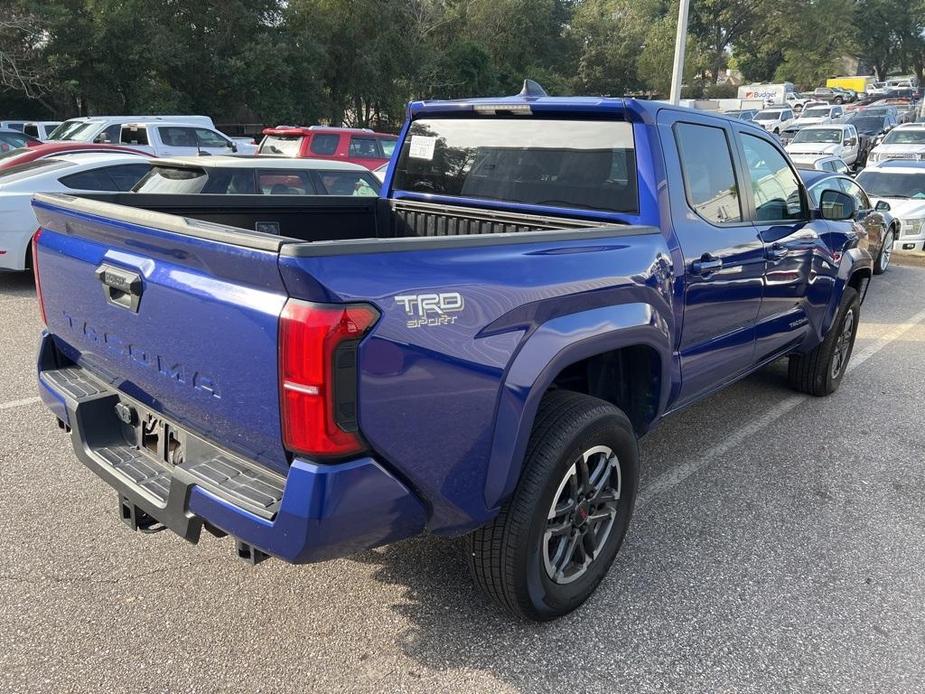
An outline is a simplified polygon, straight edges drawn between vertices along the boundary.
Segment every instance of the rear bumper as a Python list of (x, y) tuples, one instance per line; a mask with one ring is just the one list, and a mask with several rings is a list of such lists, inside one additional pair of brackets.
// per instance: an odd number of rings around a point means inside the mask
[[(88, 371), (72, 364), (62, 366), (50, 334), (44, 334), (39, 356), (39, 393), (45, 403), (69, 431), (76, 455), (85, 465), (117, 491), (122, 508), (138, 509), (191, 542), (197, 542), (205, 523), (265, 553), (293, 563), (307, 563), (349, 554), (417, 534), (424, 529), (426, 518), (425, 506), (407, 487), (370, 457), (337, 464), (322, 464), (300, 459), (294, 460), (285, 478), (176, 427), (184, 437), (185, 460), (173, 465), (131, 443), (131, 428), (117, 414), (116, 405), (144, 408)], [(165, 417), (167, 429), (173, 426)]]

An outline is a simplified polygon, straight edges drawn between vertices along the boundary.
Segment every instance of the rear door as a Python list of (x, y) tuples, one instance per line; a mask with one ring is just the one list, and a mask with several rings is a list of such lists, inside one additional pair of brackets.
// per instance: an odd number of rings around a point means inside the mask
[(677, 402), (681, 405), (728, 381), (748, 368), (753, 360), (756, 317), (760, 307), (765, 263), (763, 245), (754, 226), (746, 216), (740, 194), (742, 186), (738, 173), (737, 154), (732, 141), (731, 119), (727, 125), (714, 118), (663, 111), (659, 118), (665, 150), (676, 154), (668, 168), (672, 220), (684, 256), (684, 317), (678, 346), (683, 384)]
[(811, 213), (802, 184), (784, 152), (772, 139), (739, 127), (735, 136), (747, 173), (744, 183), (744, 203), (759, 238), (767, 264), (764, 290), (756, 330), (756, 361), (762, 361), (799, 343), (808, 329), (807, 306), (811, 294), (824, 298), (820, 288), (811, 285), (815, 249), (820, 242), (819, 235), (825, 231), (825, 221), (811, 219)]
[(383, 155), (378, 138), (373, 136), (357, 135), (350, 136), (350, 142), (348, 154), (348, 160), (355, 163), (362, 165), (370, 169), (376, 168), (387, 160)]
[(277, 266), (280, 239), (268, 235), (225, 231), (207, 223), (82, 199), (57, 200), (50, 196), (38, 196), (33, 205), (41, 227), (38, 255), (48, 329), (63, 354), (154, 412), (241, 455), (285, 472), (287, 467), (281, 439), (278, 376), (277, 323), (286, 295)]
[(195, 132), (199, 148), (201, 152), (207, 152), (213, 155), (228, 155), (233, 153), (235, 149), (234, 144), (231, 140), (214, 131), (204, 128), (196, 128)]

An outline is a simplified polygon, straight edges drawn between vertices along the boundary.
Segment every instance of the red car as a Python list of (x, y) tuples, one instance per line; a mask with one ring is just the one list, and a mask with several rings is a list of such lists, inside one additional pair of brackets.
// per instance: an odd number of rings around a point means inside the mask
[(307, 127), (279, 126), (263, 130), (264, 137), (259, 146), (257, 155), (280, 156), (300, 158), (337, 159), (359, 164), (373, 170), (390, 160), (398, 136), (363, 129), (316, 126)]
[(141, 156), (150, 156), (145, 153), (131, 148), (105, 144), (99, 144), (71, 141), (57, 141), (46, 143), (39, 143), (29, 146), (0, 152), (0, 170), (8, 168), (59, 154), (89, 151), (109, 151), (134, 154)]

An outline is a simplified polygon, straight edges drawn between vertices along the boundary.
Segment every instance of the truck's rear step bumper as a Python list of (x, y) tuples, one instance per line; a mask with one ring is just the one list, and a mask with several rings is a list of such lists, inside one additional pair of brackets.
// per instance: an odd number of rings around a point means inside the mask
[[(117, 491), (122, 509), (134, 507), (193, 543), (198, 541), (204, 522), (266, 553), (296, 563), (323, 560), (376, 546), (422, 532), (425, 522), (425, 507), (405, 486), (370, 457), (341, 464), (318, 464), (296, 458), (287, 478), (234, 455), (181, 428), (138, 403), (79, 366), (62, 362), (50, 335), (44, 335), (39, 358), (39, 390), (44, 401), (70, 431), (73, 448), (81, 461)], [(183, 456), (171, 462), (165, 451), (166, 439), (152, 445), (151, 452), (131, 443), (132, 431), (149, 417), (159, 423), (163, 440), (167, 432), (181, 439)]]

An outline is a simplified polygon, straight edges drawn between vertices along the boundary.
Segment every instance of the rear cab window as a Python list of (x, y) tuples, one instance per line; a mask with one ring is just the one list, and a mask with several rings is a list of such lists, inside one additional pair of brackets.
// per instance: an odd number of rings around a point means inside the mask
[(623, 121), (531, 119), (528, 123), (518, 118), (462, 118), (422, 118), (412, 122), (396, 165), (393, 183), (395, 190), (456, 198), (506, 202), (565, 209), (623, 213), (638, 213), (638, 201), (635, 150), (631, 124)]

